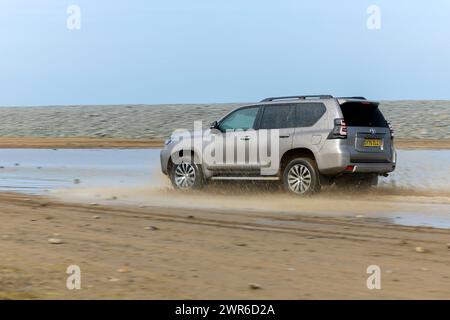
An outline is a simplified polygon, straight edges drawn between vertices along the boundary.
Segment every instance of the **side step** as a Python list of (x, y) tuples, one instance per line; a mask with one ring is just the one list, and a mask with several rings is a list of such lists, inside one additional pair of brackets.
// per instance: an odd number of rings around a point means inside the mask
[(235, 177), (231, 176), (215, 176), (210, 178), (212, 179), (210, 180), (258, 180), (273, 181), (281, 179), (278, 177), (251, 177), (239, 176)]

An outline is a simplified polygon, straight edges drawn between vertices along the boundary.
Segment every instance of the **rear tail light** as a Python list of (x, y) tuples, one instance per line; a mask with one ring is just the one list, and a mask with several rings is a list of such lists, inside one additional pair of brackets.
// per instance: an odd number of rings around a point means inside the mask
[(387, 122), (390, 132), (391, 137), (393, 140), (394, 136), (394, 130), (390, 122)]
[(347, 126), (343, 118), (338, 118), (334, 120), (334, 127), (332, 131), (328, 137), (328, 139), (343, 139), (347, 138)]

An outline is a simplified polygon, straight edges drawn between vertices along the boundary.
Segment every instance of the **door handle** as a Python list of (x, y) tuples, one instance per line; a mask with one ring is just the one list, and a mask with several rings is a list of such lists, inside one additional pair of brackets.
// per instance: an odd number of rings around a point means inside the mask
[(288, 138), (291, 136), (289, 135), (280, 135), (279, 138)]
[(241, 140), (245, 140), (246, 141), (250, 140), (250, 137), (246, 136), (242, 138), (241, 139)]

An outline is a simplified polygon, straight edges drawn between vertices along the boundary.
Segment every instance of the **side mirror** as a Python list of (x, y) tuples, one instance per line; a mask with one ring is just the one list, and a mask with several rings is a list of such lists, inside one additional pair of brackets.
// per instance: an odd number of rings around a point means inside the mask
[(219, 125), (217, 121), (215, 121), (211, 123), (210, 128), (211, 129), (218, 129), (219, 127)]

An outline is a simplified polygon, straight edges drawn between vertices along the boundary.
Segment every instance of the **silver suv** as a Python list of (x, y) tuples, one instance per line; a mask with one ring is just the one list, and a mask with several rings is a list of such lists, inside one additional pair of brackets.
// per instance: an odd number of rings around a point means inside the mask
[(167, 142), (160, 155), (162, 172), (169, 176), (174, 187), (178, 189), (194, 189), (202, 187), (208, 180), (280, 180), (288, 191), (300, 195), (308, 195), (319, 191), (322, 185), (335, 184), (339, 186), (364, 188), (378, 184), (378, 176), (386, 176), (395, 169), (396, 163), (393, 130), (379, 109), (379, 102), (369, 101), (363, 97), (344, 97), (336, 98), (327, 94), (316, 96), (295, 96), (266, 98), (259, 103), (244, 106), (232, 111), (221, 119), (213, 122), (209, 129), (175, 132)]

